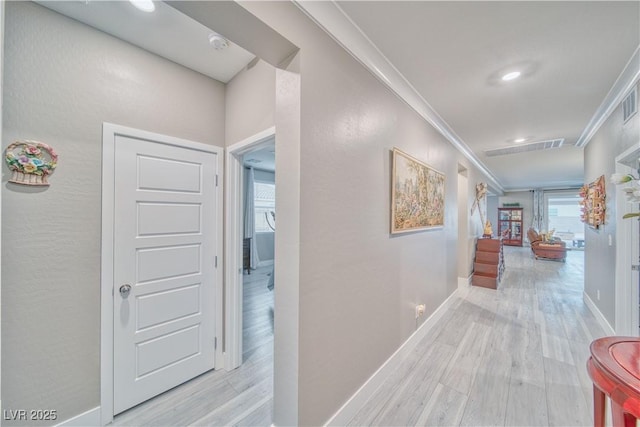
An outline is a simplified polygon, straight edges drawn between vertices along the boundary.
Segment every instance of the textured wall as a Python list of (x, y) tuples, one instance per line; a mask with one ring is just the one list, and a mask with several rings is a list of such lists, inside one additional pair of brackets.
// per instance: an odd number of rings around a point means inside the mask
[[(606, 201), (607, 219), (605, 225), (596, 230), (585, 225), (585, 291), (611, 325), (615, 325), (615, 246), (616, 224), (618, 219), (616, 213), (616, 188), (609, 181), (609, 176), (615, 172), (615, 157), (640, 141), (640, 113), (636, 115), (623, 125), (622, 107), (619, 105), (594, 136), (585, 149), (585, 169), (584, 178), (586, 183), (593, 181), (603, 174), (606, 179)], [(609, 234), (613, 238), (614, 245), (609, 246)], [(598, 289), (600, 293), (600, 299), (596, 298)]]
[(226, 118), (225, 137), (226, 145), (234, 144), (273, 126), (275, 122), (275, 68), (263, 61), (257, 59), (239, 73), (227, 84), (226, 93)]
[(24, 2), (8, 2), (6, 11), (4, 116), (3, 147), (17, 139), (36, 139), (50, 144), (57, 149), (61, 160), (48, 188), (27, 188), (6, 182), (8, 171), (4, 166), (2, 229), (2, 243), (5, 249), (2, 259), (2, 409), (57, 409), (61, 421), (99, 405), (101, 141), (102, 123), (106, 121), (220, 146), (224, 146), (224, 86), (220, 83), (151, 54), (35, 4)]
[[(458, 152), (440, 135), (291, 4), (282, 2), (249, 2), (241, 4), (300, 47), (301, 110), (302, 114), (300, 141), (300, 236), (299, 315), (298, 424), (319, 425), (325, 422), (415, 330), (414, 308), (416, 303), (426, 303), (428, 315), (457, 288), (457, 164), (460, 159)], [(395, 145), (447, 175), (445, 229), (393, 236), (389, 235), (391, 158), (390, 151)], [(470, 174), (469, 184), (476, 185), (478, 174)], [(279, 169), (277, 179), (284, 179)]]

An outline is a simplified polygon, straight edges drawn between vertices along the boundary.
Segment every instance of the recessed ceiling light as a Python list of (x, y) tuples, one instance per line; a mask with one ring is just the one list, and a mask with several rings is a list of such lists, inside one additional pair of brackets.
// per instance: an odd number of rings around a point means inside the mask
[(513, 80), (517, 78), (521, 75), (521, 72), (517, 71), (515, 71), (506, 74), (502, 76), (502, 80), (504, 81), (508, 81)]
[(129, 0), (131, 4), (137, 8), (138, 9), (145, 12), (152, 12), (155, 10), (155, 6), (152, 0)]
[(526, 141), (526, 139), (524, 138), (517, 138), (519, 139), (514, 139), (514, 142), (517, 143), (521, 143)]

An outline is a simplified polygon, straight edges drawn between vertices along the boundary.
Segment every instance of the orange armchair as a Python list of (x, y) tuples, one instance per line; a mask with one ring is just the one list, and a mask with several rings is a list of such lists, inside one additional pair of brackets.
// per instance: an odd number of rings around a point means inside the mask
[(533, 254), (536, 259), (545, 259), (562, 261), (565, 262), (567, 251), (565, 242), (558, 239), (550, 242), (545, 242), (533, 228), (528, 228), (527, 234)]

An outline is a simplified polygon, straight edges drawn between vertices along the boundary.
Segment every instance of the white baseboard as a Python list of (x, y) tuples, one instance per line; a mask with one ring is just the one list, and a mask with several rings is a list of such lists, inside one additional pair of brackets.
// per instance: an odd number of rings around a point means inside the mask
[(458, 291), (463, 292), (467, 292), (471, 286), (471, 282), (472, 276), (471, 274), (470, 276), (466, 278), (462, 277), (458, 277)]
[(69, 419), (56, 425), (56, 427), (94, 427), (92, 426), (101, 427), (101, 407), (96, 407)]
[(345, 403), (325, 424), (325, 426), (346, 426), (368, 400), (390, 376), (406, 357), (410, 355), (418, 344), (424, 337), (442, 317), (446, 311), (453, 303), (460, 294), (459, 288), (453, 292), (393, 354), (378, 369)]
[(597, 307), (595, 303), (590, 299), (589, 295), (585, 292), (583, 292), (583, 299), (585, 303), (595, 317), (601, 327), (602, 327), (606, 334), (611, 335), (615, 335), (614, 329), (607, 320), (601, 312)]

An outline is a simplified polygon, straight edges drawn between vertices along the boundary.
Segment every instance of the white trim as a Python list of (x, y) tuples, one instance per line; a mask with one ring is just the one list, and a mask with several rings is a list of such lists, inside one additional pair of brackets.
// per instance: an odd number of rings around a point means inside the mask
[(242, 362), (242, 297), (242, 250), (243, 224), (241, 217), (243, 210), (243, 171), (242, 156), (246, 153), (271, 143), (275, 137), (275, 127), (271, 127), (259, 133), (227, 147), (225, 151), (226, 169), (225, 173), (226, 181), (225, 212), (226, 218), (225, 251), (226, 255), (225, 270), (225, 346), (224, 360), (226, 370), (231, 370), (240, 366)]
[(356, 414), (400, 365), (405, 358), (410, 355), (425, 336), (443, 316), (445, 313), (460, 296), (460, 290), (455, 290), (424, 322), (377, 370), (343, 405), (324, 425), (327, 426), (345, 426), (351, 421)]
[(355, 23), (348, 16), (335, 1), (325, 1), (311, 2), (299, 0), (293, 0), (297, 6), (340, 45), (384, 84), (392, 90), (441, 134), (487, 177), (493, 187), (500, 192), (504, 192), (504, 189), (492, 172), (483, 164), (466, 144), (411, 84), (383, 54)]
[(60, 423), (55, 425), (55, 427), (86, 427), (101, 426), (101, 408), (97, 407), (80, 414)]
[[(216, 251), (219, 259), (219, 266), (216, 270), (216, 337), (222, 337), (223, 327), (223, 267), (224, 263), (223, 242), (223, 194), (222, 190), (223, 148), (196, 142), (103, 122), (102, 189), (101, 279), (101, 325), (100, 340), (101, 344), (100, 375), (100, 424), (105, 425), (113, 421), (114, 410), (113, 403), (113, 346), (113, 275), (114, 263), (113, 250), (114, 230), (115, 174), (115, 135), (129, 135), (137, 138), (216, 154), (216, 174), (220, 176), (216, 191), (216, 215), (219, 220), (216, 225), (217, 241)], [(224, 360), (222, 346), (217, 346), (215, 368), (223, 367)]]
[[(2, 132), (3, 126), (2, 122), (3, 100), (4, 78), (3, 80), (4, 68), (4, 43), (5, 21), (5, 2), (4, 0), (0, 2), (0, 141), (2, 141)], [(1, 206), (2, 194), (2, 186), (0, 186), (0, 224), (2, 223), (1, 219), (2, 215), (1, 214), (2, 210)], [(2, 390), (1, 383), (2, 374), (0, 370), (0, 390)], [(1, 408), (2, 397), (0, 392), (0, 406)], [(2, 353), (1, 348), (1, 335), (0, 338), (0, 354)], [(1, 240), (1, 226), (0, 228), (0, 242)], [(2, 366), (1, 357), (0, 358), (0, 366)], [(0, 296), (0, 307), (1, 305), (1, 294)], [(0, 290), (1, 288), (1, 278), (0, 280)], [(0, 254), (0, 262), (1, 260), (1, 252)], [(0, 330), (1, 328), (1, 320), (0, 322)], [(0, 279), (1, 277), (1, 271), (0, 273)], [(2, 317), (0, 314), (0, 320)]]
[(613, 328), (591, 299), (587, 293), (583, 291), (583, 299), (585, 303), (595, 317), (599, 324), (603, 329), (607, 335), (615, 335), (615, 332)]
[[(631, 270), (631, 266), (638, 260), (638, 220), (623, 220), (622, 216), (626, 213), (633, 211), (637, 208), (637, 204), (628, 203), (623, 192), (624, 185), (618, 185), (615, 190), (616, 196), (616, 207), (615, 212), (617, 224), (616, 229), (615, 304), (615, 330), (617, 335), (632, 336), (638, 336), (638, 304), (633, 304), (633, 301), (638, 301), (638, 273)], [(630, 173), (635, 175), (638, 167), (637, 161), (640, 157), (640, 143), (637, 143), (616, 157), (615, 173)]]
[(466, 278), (462, 277), (458, 277), (458, 291), (461, 292), (461, 296), (465, 293), (470, 289), (471, 285), (472, 275), (470, 275), (470, 276)]
[(583, 147), (587, 145), (595, 134), (616, 108), (640, 78), (640, 46), (638, 46), (604, 99), (582, 133), (575, 146), (579, 147)]

